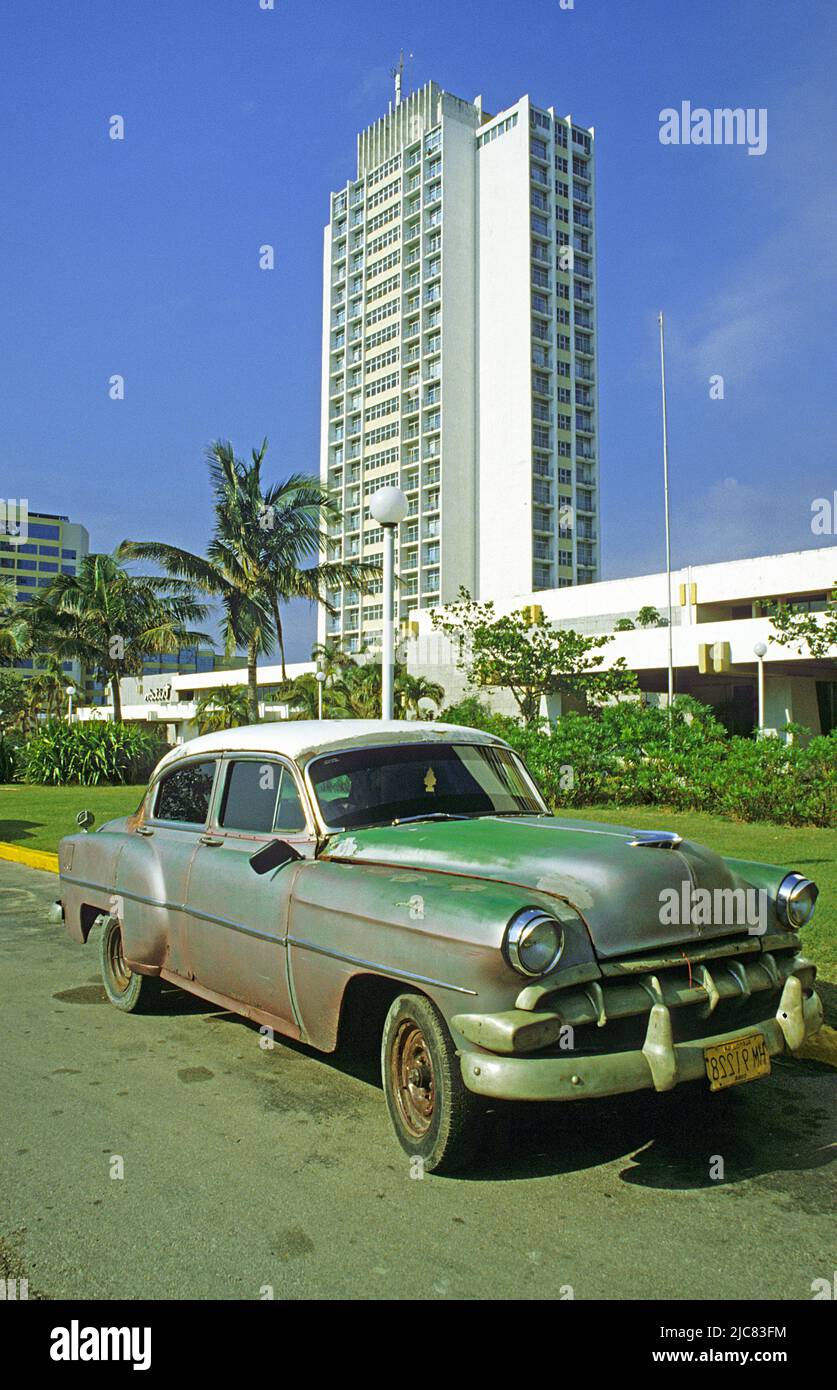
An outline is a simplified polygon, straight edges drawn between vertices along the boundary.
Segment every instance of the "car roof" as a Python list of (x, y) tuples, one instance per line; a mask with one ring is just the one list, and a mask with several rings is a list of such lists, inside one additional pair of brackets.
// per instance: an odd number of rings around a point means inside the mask
[(283, 754), (301, 763), (324, 751), (385, 743), (452, 741), (504, 745), (504, 740), (480, 730), (436, 721), (371, 720), (284, 720), (248, 725), (196, 737), (170, 750), (158, 765), (158, 770), (184, 758), (204, 754), (259, 752)]

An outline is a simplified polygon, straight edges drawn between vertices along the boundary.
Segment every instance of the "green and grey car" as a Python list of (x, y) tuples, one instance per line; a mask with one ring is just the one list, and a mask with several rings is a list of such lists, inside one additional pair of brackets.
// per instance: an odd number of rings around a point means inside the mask
[(103, 979), (110, 1000), (123, 1011), (150, 1008), (164, 980), (326, 1053), (360, 1028), (380, 1037), (383, 1084), (392, 1124), (403, 1148), (429, 1170), (454, 1170), (473, 1155), (485, 1107), (501, 1100), (574, 1101), (696, 1082), (715, 1090), (768, 1075), (772, 1055), (796, 1050), (823, 1022), (813, 964), (801, 953), (799, 932), (813, 913), (818, 889), (793, 870), (726, 858), (668, 831), (652, 832), (553, 816), (517, 753), (496, 736), (445, 724), (366, 721), (302, 721), (246, 727), (193, 739), (164, 756), (135, 815), (62, 839), (59, 850), (63, 919), (79, 942), (97, 925)]

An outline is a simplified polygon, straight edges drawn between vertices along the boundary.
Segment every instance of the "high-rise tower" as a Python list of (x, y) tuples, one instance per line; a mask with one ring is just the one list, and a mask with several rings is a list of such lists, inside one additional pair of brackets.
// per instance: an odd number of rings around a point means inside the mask
[[(396, 615), (453, 600), (462, 585), (482, 599), (589, 581), (598, 576), (593, 169), (593, 132), (531, 104), (527, 97), (494, 117), (484, 111), (481, 99), (465, 102), (429, 82), (358, 136), (357, 176), (331, 198), (331, 218), (325, 232), (321, 475), (343, 507), (343, 522), (328, 534), (331, 557), (379, 559), (384, 537), (369, 513), (370, 497), (381, 486), (396, 484), (409, 496), (410, 515), (398, 528)], [(320, 635), (358, 652), (381, 636), (382, 597), (348, 592), (332, 595), (339, 617), (321, 618)]]

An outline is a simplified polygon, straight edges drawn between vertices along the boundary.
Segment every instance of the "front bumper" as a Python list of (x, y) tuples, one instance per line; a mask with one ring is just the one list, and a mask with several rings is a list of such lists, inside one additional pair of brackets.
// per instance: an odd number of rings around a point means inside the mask
[(821, 1027), (824, 1012), (817, 994), (795, 974), (787, 976), (775, 1016), (746, 1026), (684, 1042), (674, 1042), (670, 1008), (660, 1001), (651, 1008), (642, 1049), (589, 1055), (570, 1052), (534, 1055), (500, 1056), (476, 1047), (459, 1049), (463, 1082), (470, 1091), (495, 1099), (539, 1101), (564, 1101), (604, 1097), (644, 1090), (669, 1091), (680, 1083), (705, 1078), (704, 1048), (760, 1032), (771, 1056), (798, 1049), (805, 1039)]

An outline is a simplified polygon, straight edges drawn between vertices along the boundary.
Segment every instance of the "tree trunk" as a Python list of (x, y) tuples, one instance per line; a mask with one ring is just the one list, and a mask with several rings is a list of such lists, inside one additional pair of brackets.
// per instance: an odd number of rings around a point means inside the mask
[(255, 645), (251, 643), (248, 647), (248, 660), (247, 664), (248, 682), (248, 696), (249, 718), (251, 723), (259, 723), (259, 707), (257, 665), (257, 651)]
[(273, 613), (277, 639), (279, 648), (282, 671), (282, 677), (283, 681), (287, 681), (284, 639), (283, 631), (278, 603), (274, 599), (273, 604)]
[(118, 674), (111, 675), (111, 686), (113, 697), (113, 722), (121, 724), (123, 722), (122, 713), (121, 694)]

